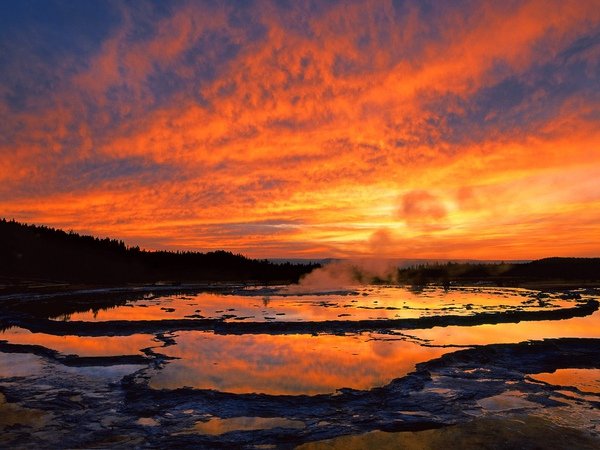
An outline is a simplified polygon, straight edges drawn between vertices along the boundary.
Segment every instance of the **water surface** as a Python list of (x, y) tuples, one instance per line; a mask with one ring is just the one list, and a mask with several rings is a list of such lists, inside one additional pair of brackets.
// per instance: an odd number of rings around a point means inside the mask
[(80, 356), (109, 356), (133, 354), (140, 353), (141, 349), (158, 346), (153, 334), (134, 334), (126, 336), (109, 336), (85, 337), (72, 335), (62, 336), (58, 336), (45, 333), (33, 333), (28, 330), (17, 327), (12, 327), (0, 332), (0, 341), (5, 340), (13, 344), (30, 345), (39, 345), (59, 352), (66, 355), (72, 354)]
[(278, 417), (265, 418), (263, 417), (237, 417), (225, 419), (214, 417), (206, 421), (198, 421), (193, 428), (185, 433), (192, 432), (215, 436), (234, 431), (250, 431), (277, 428), (300, 429), (305, 428), (305, 422)]
[(550, 384), (562, 386), (569, 386), (574, 387), (583, 392), (589, 393), (600, 394), (600, 369), (583, 369), (572, 368), (568, 369), (559, 369), (551, 373), (539, 373), (532, 376), (533, 379), (542, 381)]
[(209, 332), (187, 331), (175, 333), (175, 345), (161, 349), (161, 353), (180, 359), (171, 361), (151, 379), (150, 386), (157, 389), (173, 389), (186, 386), (202, 389), (210, 389), (234, 393), (309, 394), (332, 393), (341, 388), (368, 389), (385, 384), (412, 371), (416, 363), (435, 358), (453, 349), (423, 347), (416, 343), (400, 339), (388, 340), (386, 336), (369, 333), (345, 336), (329, 335), (220, 335)]
[(290, 294), (283, 288), (276, 290), (268, 289), (262, 291), (258, 289), (242, 290), (236, 294), (210, 293), (201, 293), (186, 295), (149, 295), (143, 300), (131, 300), (124, 304), (110, 308), (76, 313), (53, 317), (57, 320), (88, 321), (131, 320), (147, 320), (201, 318), (221, 319), (225, 321), (250, 321), (254, 322), (283, 321), (312, 321), (415, 318), (434, 315), (472, 315), (479, 312), (499, 312), (513, 310), (532, 311), (554, 309), (574, 306), (576, 302), (561, 298), (557, 295), (540, 298), (535, 291), (511, 288), (454, 288), (447, 290), (440, 288), (430, 287), (417, 291), (402, 287), (378, 286), (369, 287), (357, 286), (343, 292), (322, 294), (316, 293)]
[(531, 340), (538, 340), (548, 338), (600, 338), (600, 309), (589, 316), (558, 320), (534, 321), (524, 321), (517, 323), (511, 323), (489, 324), (473, 326), (456, 326), (436, 327), (420, 330), (412, 330), (405, 332), (419, 339), (426, 340), (432, 345), (457, 345), (461, 346), (480, 345), (499, 343), (516, 343)]

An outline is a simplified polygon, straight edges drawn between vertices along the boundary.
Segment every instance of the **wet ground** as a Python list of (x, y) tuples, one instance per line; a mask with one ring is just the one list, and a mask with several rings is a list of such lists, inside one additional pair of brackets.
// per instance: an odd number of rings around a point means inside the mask
[[(132, 291), (82, 291), (63, 296), (13, 296), (0, 300), (0, 448), (161, 448), (176, 446), (183, 448), (293, 448), (299, 445), (317, 448), (436, 448), (461, 442), (468, 448), (537, 448), (600, 448), (600, 315), (595, 288), (548, 293), (510, 288), (426, 288), (418, 291), (394, 287), (357, 287), (342, 292), (306, 293), (282, 287), (221, 286), (217, 288), (170, 291), (149, 287)], [(565, 442), (577, 443), (576, 447), (562, 447)]]

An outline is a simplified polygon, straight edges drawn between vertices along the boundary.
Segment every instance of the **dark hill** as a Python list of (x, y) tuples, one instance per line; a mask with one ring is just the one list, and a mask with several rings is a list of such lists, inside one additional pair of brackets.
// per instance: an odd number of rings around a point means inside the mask
[(299, 277), (319, 266), (315, 264), (277, 264), (264, 260), (256, 260), (224, 251), (218, 251), (205, 253), (193, 252), (143, 251), (136, 247), (128, 247), (121, 241), (107, 238), (103, 239), (42, 226), (29, 225), (3, 219), (0, 222), (0, 276), (7, 279), (56, 281), (75, 283), (93, 283), (154, 282), (158, 281), (181, 282), (226, 281), (295, 282)]
[(517, 277), (530, 277), (572, 280), (572, 279), (593, 281), (600, 280), (600, 258), (565, 258), (553, 257), (532, 261), (528, 263), (514, 265), (506, 275)]
[(524, 281), (580, 281), (593, 282), (600, 281), (600, 258), (577, 258), (553, 257), (522, 263), (457, 263), (451, 262), (443, 264), (424, 264), (406, 268), (398, 269), (398, 281), (402, 283), (422, 284), (431, 283), (466, 282), (488, 281), (500, 284), (517, 284)]

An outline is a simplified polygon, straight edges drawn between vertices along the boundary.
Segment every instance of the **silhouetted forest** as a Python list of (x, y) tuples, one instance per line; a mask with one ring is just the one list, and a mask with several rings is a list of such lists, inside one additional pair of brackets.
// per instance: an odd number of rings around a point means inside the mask
[(575, 258), (553, 257), (522, 263), (458, 263), (450, 262), (443, 264), (424, 264), (406, 268), (398, 269), (397, 278), (400, 283), (420, 284), (435, 283), (490, 281), (500, 284), (513, 284), (520, 281), (548, 281), (552, 280), (561, 281), (600, 281), (600, 258)]
[(320, 265), (314, 264), (273, 263), (266, 260), (255, 260), (223, 250), (205, 253), (193, 252), (146, 251), (134, 247), (127, 247), (123, 241), (107, 238), (103, 239), (47, 227), (24, 224), (11, 220), (1, 219), (0, 224), (0, 276), (10, 279), (38, 280), (67, 282), (92, 283), (155, 282), (160, 281), (177, 282), (228, 281), (292, 282)]
[[(97, 283), (106, 284), (166, 281), (175, 283), (182, 282), (227, 281), (296, 282), (303, 275), (317, 268), (319, 264), (274, 263), (267, 260), (256, 260), (224, 251), (203, 253), (193, 252), (144, 251), (136, 247), (127, 247), (123, 241), (77, 234), (48, 227), (24, 224), (12, 220), (0, 219), (0, 277), (15, 280), (31, 280), (76, 283)], [(433, 263), (398, 269), (396, 278), (399, 283), (415, 284), (489, 281), (498, 284), (512, 284), (525, 280), (600, 281), (600, 258), (547, 258), (526, 263)]]

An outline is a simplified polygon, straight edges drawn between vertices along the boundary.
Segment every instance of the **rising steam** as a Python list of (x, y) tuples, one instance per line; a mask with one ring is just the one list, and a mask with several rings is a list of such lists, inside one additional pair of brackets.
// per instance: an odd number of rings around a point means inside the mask
[(348, 290), (358, 285), (370, 284), (375, 282), (392, 284), (397, 282), (397, 270), (399, 266), (397, 261), (385, 259), (358, 259), (354, 260), (343, 260), (330, 262), (322, 267), (313, 271), (301, 278), (298, 284), (289, 286), (286, 291), (293, 294), (306, 293), (319, 293)]

